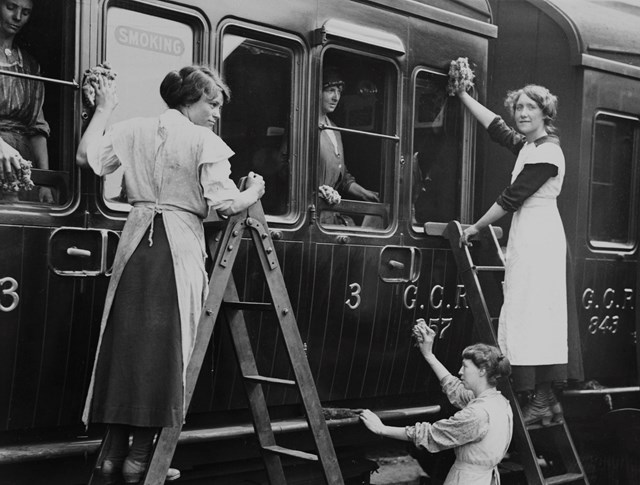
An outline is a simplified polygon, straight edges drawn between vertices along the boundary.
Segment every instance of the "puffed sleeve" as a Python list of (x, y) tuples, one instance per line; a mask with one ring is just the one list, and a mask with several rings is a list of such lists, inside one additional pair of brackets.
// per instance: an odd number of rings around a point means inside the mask
[(492, 140), (508, 149), (513, 153), (517, 155), (525, 144), (526, 138), (515, 130), (508, 126), (500, 116), (496, 116), (487, 128), (487, 132)]
[(208, 132), (205, 136), (199, 161), (200, 178), (200, 182), (203, 189), (204, 196), (210, 208), (217, 210), (225, 210), (231, 205), (240, 192), (236, 185), (230, 177), (231, 171), (229, 158), (235, 154), (228, 145), (212, 132)]
[(440, 383), (443, 391), (452, 405), (458, 408), (464, 408), (469, 402), (475, 398), (475, 396), (473, 392), (465, 388), (460, 379), (450, 374), (441, 379)]
[(431, 452), (437, 452), (458, 447), (465, 444), (476, 441), (484, 437), (489, 429), (489, 416), (485, 409), (479, 406), (469, 405), (449, 418), (440, 420), (433, 423), (417, 423), (413, 426), (407, 426), (405, 430), (407, 437), (418, 447), (422, 447)]
[(118, 135), (118, 130), (112, 127), (101, 137), (97, 143), (91, 144), (87, 147), (87, 159), (90, 166), (96, 175), (102, 176), (113, 172), (122, 164), (117, 156), (114, 148), (113, 137)]

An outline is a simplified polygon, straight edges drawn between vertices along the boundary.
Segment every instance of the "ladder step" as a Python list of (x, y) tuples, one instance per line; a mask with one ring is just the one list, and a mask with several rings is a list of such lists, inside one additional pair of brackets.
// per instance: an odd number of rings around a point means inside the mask
[(547, 430), (551, 430), (556, 427), (564, 425), (563, 424), (563, 422), (553, 422), (553, 421), (548, 425), (546, 426), (539, 423), (528, 425), (526, 426), (528, 431)]
[(502, 266), (488, 266), (474, 265), (472, 268), (476, 271), (504, 271), (506, 267)]
[(224, 302), (225, 307), (232, 309), (246, 310), (253, 311), (273, 311), (274, 307), (272, 303), (258, 302), (227, 301)]
[(249, 381), (260, 383), (271, 384), (276, 384), (294, 386), (296, 385), (296, 381), (264, 376), (256, 375), (248, 375), (243, 378)]
[(584, 480), (584, 475), (580, 473), (566, 473), (568, 474), (559, 475), (551, 477), (547, 477), (544, 482), (548, 485), (552, 485), (570, 483), (580, 480)]
[(276, 445), (262, 447), (265, 450), (276, 454), (289, 456), (306, 460), (311, 461), (318, 461), (318, 457), (317, 455), (301, 451), (286, 448)]

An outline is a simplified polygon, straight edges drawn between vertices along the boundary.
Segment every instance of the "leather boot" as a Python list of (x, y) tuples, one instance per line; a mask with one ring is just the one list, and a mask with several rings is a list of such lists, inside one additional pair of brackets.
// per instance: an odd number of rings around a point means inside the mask
[(544, 426), (549, 426), (553, 417), (553, 413), (548, 403), (549, 397), (543, 392), (536, 392), (536, 393), (527, 405), (522, 410), (523, 419), (526, 425), (531, 425), (539, 422)]
[[(122, 468), (122, 473), (126, 484), (138, 484), (143, 478), (148, 464), (137, 461), (127, 457)], [(165, 480), (168, 481), (173, 481), (178, 479), (181, 475), (179, 469), (169, 468)]]

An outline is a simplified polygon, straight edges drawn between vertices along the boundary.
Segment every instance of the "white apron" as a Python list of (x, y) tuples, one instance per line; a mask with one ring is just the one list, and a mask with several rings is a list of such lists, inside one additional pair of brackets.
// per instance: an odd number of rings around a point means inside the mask
[(521, 366), (566, 364), (568, 357), (567, 332), (566, 243), (564, 231), (556, 203), (561, 187), (564, 174), (564, 157), (558, 144), (547, 142), (537, 146), (533, 143), (527, 143), (519, 153), (512, 175), (512, 183), (527, 163), (550, 163), (558, 166), (558, 175), (550, 179), (514, 213), (509, 234), (506, 257), (506, 269), (504, 287), (504, 303), (500, 314), (498, 337), (499, 345), (512, 364)]

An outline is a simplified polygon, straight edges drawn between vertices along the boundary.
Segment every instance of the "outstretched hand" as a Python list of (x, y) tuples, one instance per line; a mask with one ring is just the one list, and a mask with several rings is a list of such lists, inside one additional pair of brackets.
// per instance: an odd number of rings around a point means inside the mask
[(426, 321), (422, 318), (417, 319), (412, 331), (417, 346), (425, 359), (427, 359), (433, 355), (433, 347), (436, 336), (436, 332), (427, 325)]
[(364, 409), (359, 412), (359, 417), (361, 421), (369, 430), (378, 435), (382, 435), (385, 426), (377, 415), (368, 409)]

